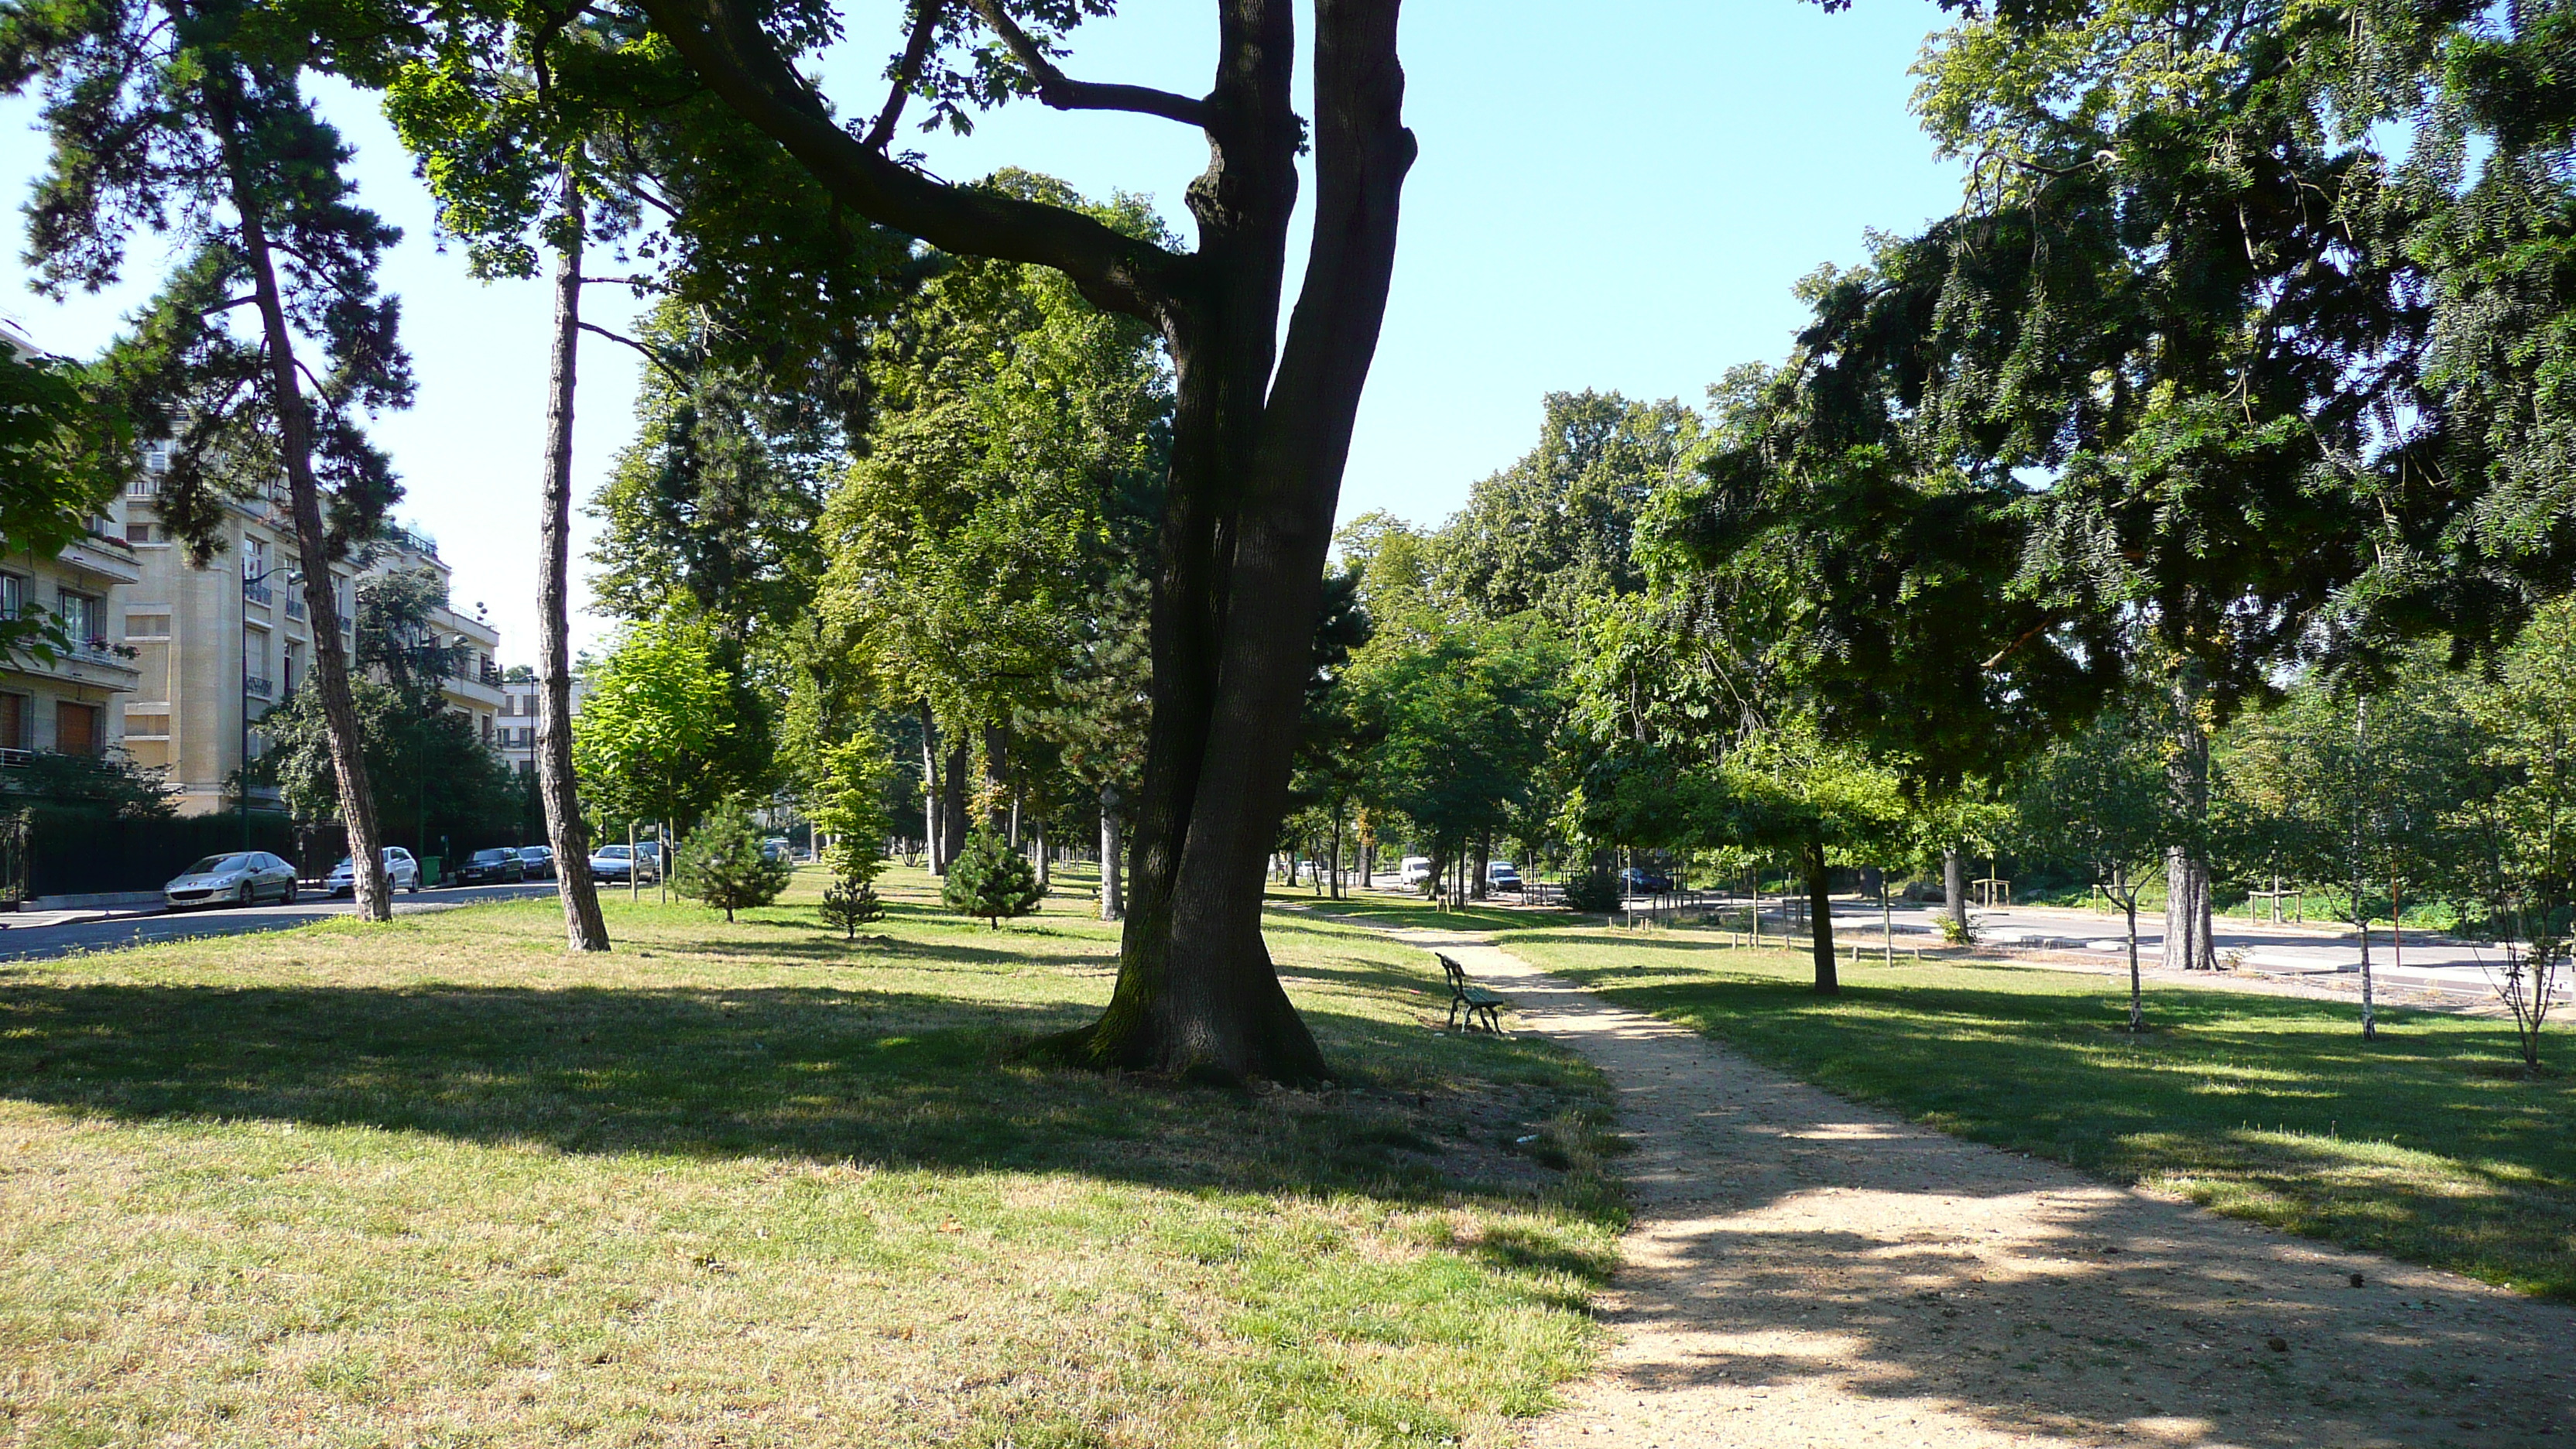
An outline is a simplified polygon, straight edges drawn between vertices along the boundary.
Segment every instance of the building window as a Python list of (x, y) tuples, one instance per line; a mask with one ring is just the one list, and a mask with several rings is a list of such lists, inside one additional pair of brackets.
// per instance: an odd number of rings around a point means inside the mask
[(243, 540), (242, 567), (244, 580), (256, 580), (266, 572), (266, 544), (263, 539), (246, 535)]
[(285, 645), (282, 678), (285, 693), (293, 694), (304, 675), (303, 660), (303, 644), (290, 639)]
[(170, 616), (166, 614), (137, 614), (129, 612), (127, 617), (126, 638), (137, 640), (152, 640), (167, 639), (170, 634)]
[(58, 593), (58, 610), (67, 636), (76, 649), (101, 640), (98, 600), (87, 596), (66, 591)]
[(29, 747), (27, 732), (30, 721), (29, 701), (26, 695), (0, 693), (0, 748), (24, 750)]
[(130, 522), (125, 527), (125, 537), (128, 544), (147, 545), (153, 542), (153, 527), (150, 523)]
[(22, 616), (24, 604), (24, 580), (16, 575), (0, 573), (0, 619), (16, 620)]
[(94, 756), (103, 752), (104, 733), (101, 727), (101, 712), (97, 706), (61, 701), (56, 704), (56, 752), (68, 755)]

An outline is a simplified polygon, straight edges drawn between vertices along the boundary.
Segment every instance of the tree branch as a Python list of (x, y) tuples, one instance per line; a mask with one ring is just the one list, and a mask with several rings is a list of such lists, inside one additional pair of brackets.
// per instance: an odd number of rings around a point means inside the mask
[(756, 20), (733, 0), (641, 0), (655, 27), (721, 99), (797, 157), (831, 193), (858, 214), (954, 253), (1050, 266), (1065, 273), (1093, 304), (1164, 326), (1194, 293), (1195, 258), (1173, 254), (1075, 211), (991, 192), (932, 181), (867, 146), (835, 124), (818, 95), (781, 55)]
[(926, 62), (944, 11), (945, 0), (915, 0), (916, 10), (915, 22), (891, 83), (888, 97), (864, 141), (869, 148), (883, 153), (889, 145), (909, 94)]
[(1211, 111), (1205, 101), (1141, 86), (1080, 82), (1069, 79), (996, 0), (968, 0), (980, 17), (998, 34), (1036, 83), (1039, 100), (1052, 108), (1063, 110), (1108, 110), (1147, 114), (1205, 128)]
[(673, 381), (685, 387), (689, 385), (690, 379), (670, 365), (657, 350), (638, 340), (585, 321), (576, 323), (579, 330), (589, 332), (634, 350)]

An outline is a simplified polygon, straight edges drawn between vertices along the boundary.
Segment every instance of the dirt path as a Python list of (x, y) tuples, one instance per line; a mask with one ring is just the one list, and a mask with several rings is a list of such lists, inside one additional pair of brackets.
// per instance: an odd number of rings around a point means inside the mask
[(1914, 1126), (1787, 1079), (1687, 1030), (1606, 1003), (1472, 936), (1409, 929), (1398, 937), (1446, 953), (1517, 1002), (1514, 1028), (1540, 1030), (1582, 1050), (1606, 1071), (1618, 1096), (1638, 1214), (1605, 1315), (1618, 1337), (1609, 1366), (1530, 1432), (1530, 1445), (1673, 1449), (2030, 1445), (2285, 1446), (2576, 1445), (2576, 1313), (2432, 1270), (2318, 1245)]

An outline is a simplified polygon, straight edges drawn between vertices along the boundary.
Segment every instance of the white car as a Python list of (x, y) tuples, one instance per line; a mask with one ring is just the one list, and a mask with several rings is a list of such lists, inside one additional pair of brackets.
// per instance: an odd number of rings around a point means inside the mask
[[(391, 889), (416, 892), (421, 888), (419, 866), (407, 849), (397, 846), (382, 847), (381, 854)], [(326, 879), (326, 889), (329, 895), (354, 894), (354, 866), (352, 858), (344, 858), (340, 860)]]
[(1496, 860), (1488, 863), (1486, 874), (1487, 888), (1490, 893), (1520, 894), (1523, 889), (1522, 879), (1513, 862)]
[(648, 850), (634, 850), (622, 843), (597, 847), (589, 858), (589, 867), (595, 881), (622, 883), (659, 880), (655, 855)]
[(1418, 886), (1430, 879), (1432, 871), (1431, 858), (1420, 856), (1408, 856), (1401, 859), (1397, 878), (1400, 885), (1406, 887)]
[(283, 859), (265, 852), (248, 851), (202, 858), (164, 886), (165, 906), (173, 911), (208, 905), (250, 905), (271, 896), (282, 904), (292, 904), (296, 896), (296, 871)]

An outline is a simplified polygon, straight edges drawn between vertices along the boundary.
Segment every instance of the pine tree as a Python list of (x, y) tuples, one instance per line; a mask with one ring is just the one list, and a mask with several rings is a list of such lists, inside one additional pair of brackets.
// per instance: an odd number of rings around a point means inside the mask
[(763, 853), (761, 835), (747, 807), (738, 802), (729, 802), (717, 810), (679, 845), (674, 880), (681, 893), (724, 910), (730, 923), (737, 909), (770, 904), (784, 891), (792, 871), (784, 860), (773, 861)]
[(884, 908), (872, 885), (885, 866), (884, 843), (891, 829), (883, 799), (891, 763), (874, 738), (862, 738), (823, 750), (822, 780), (809, 809), (815, 828), (832, 838), (824, 858), (835, 879), (822, 898), (821, 914), (825, 924), (844, 928), (845, 939), (854, 939), (857, 927), (883, 917)]
[(1045, 894), (1036, 883), (1034, 869), (1026, 857), (989, 828), (979, 827), (970, 833), (943, 882), (943, 903), (961, 914), (984, 917), (995, 930), (1001, 917), (1031, 914)]

